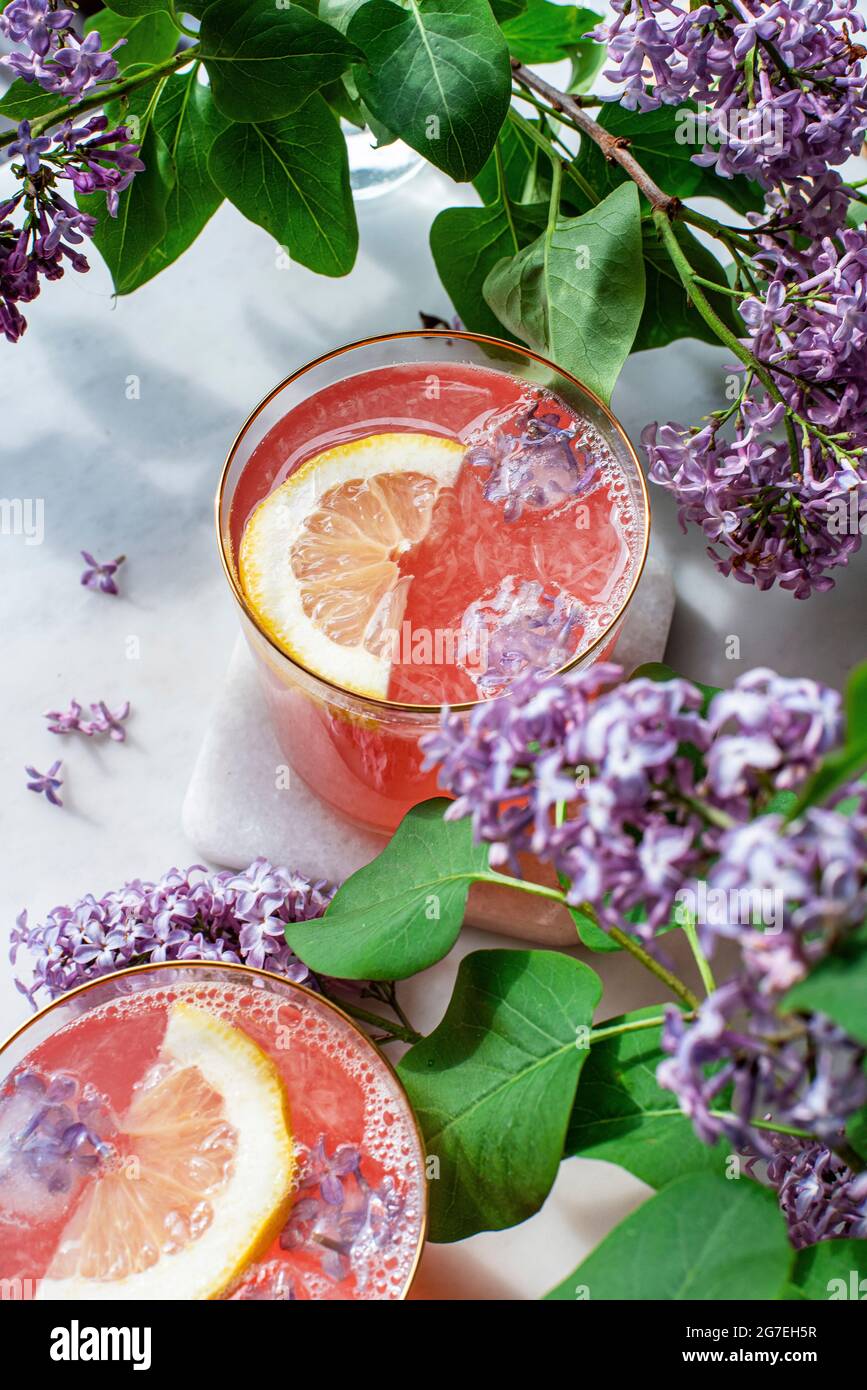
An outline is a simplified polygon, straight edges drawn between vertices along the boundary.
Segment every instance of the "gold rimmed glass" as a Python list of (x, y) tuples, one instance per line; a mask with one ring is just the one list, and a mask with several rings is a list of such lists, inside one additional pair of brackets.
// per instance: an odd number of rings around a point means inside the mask
[[(137, 1058), (129, 1053), (131, 1042), (127, 1028), (113, 1040), (109, 1031), (94, 1044), (87, 1030), (88, 1015), (121, 1013), (125, 1001), (149, 1009), (148, 995), (162, 1007), (179, 999), (219, 1010), (219, 990), (231, 991), (231, 1006), (240, 1019), (264, 1014), (277, 1020), (289, 1040), (296, 1029), (326, 1029), (336, 1054), (327, 1063), (337, 1069), (343, 1064), (335, 1058), (345, 1056), (347, 1067), (359, 1069), (373, 1077), (377, 1097), (405, 1136), (407, 1152), (400, 1157), (401, 1172), (414, 1191), (412, 1225), (402, 1282), (380, 1297), (405, 1299), (419, 1266), (427, 1225), (427, 1190), (424, 1141), (402, 1084), (388, 1060), (348, 1014), (316, 992), (276, 974), (237, 963), (188, 960), (135, 966), (86, 982), (43, 1007), (0, 1044), (0, 1089), (28, 1058), (50, 1056), (52, 1069), (62, 1072), (120, 1065), (136, 1067)], [(306, 1107), (314, 1113), (320, 1090), (310, 1099), (313, 1088), (309, 1075), (299, 1073), (297, 1087)], [(279, 1036), (272, 1048), (272, 1060), (286, 1050), (290, 1115), (292, 1110), (291, 1043), (282, 1043)], [(357, 1113), (347, 1118), (346, 1140), (359, 1141), (349, 1130), (358, 1123)], [(28, 1269), (22, 1282), (36, 1286), (37, 1280)], [(322, 1115), (322, 1128), (327, 1130), (335, 1117)], [(1, 1269), (4, 1285), (15, 1277)], [(99, 1092), (98, 1074), (90, 1079)], [(381, 1122), (374, 1104), (373, 1115), (377, 1125)], [(320, 1087), (322, 1095), (329, 1099), (328, 1087)]]
[[(277, 739), (290, 767), (324, 800), (344, 817), (369, 827), (392, 831), (410, 806), (439, 793), (434, 772), (423, 772), (418, 740), (439, 725), (443, 706), (398, 703), (349, 693), (285, 653), (262, 627), (241, 586), (236, 560), (244, 523), (299, 445), (298, 418), (315, 419), (315, 398), (356, 376), (408, 364), (436, 372), (438, 365), (487, 367), (553, 393), (597, 431), (623, 474), (636, 524), (631, 582), (614, 614), (591, 643), (561, 669), (582, 668), (610, 655), (642, 573), (649, 541), (650, 515), (646, 484), (635, 452), (624, 430), (604, 403), (573, 377), (531, 351), (493, 338), (462, 332), (420, 330), (383, 335), (348, 345), (313, 360), (280, 382), (250, 414), (231, 447), (222, 472), (216, 500), (216, 520), (221, 562), (239, 611), (242, 629), (257, 666)], [(451, 706), (458, 712), (470, 711), (478, 701)]]

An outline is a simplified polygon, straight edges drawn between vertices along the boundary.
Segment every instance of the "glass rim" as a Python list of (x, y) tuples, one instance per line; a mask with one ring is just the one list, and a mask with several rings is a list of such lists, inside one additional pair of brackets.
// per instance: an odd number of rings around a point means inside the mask
[[(413, 1260), (399, 1297), (396, 1301), (404, 1301), (414, 1282), (426, 1244), (429, 1222), (429, 1189), (424, 1167), (427, 1157), (427, 1150), (421, 1128), (403, 1083), (393, 1064), (356, 1021), (338, 1005), (305, 985), (292, 981), (277, 973), (238, 962), (187, 959), (174, 961), (151, 962), (116, 970), (86, 981), (43, 1005), (29, 1018), (0, 1040), (0, 1064), (8, 1049), (34, 1025), (60, 1007), (102, 985), (146, 972), (179, 969), (225, 971), (243, 976), (251, 976), (275, 982), (291, 990), (297, 990), (340, 1017), (374, 1054), (390, 1075), (409, 1116), (422, 1158), (420, 1228)], [(0, 1068), (0, 1083), (5, 1079)]]
[(282, 390), (318, 366), (361, 348), (406, 340), (459, 340), (494, 346), (525, 357), (560, 375), (591, 400), (603, 415), (623, 446), (635, 469), (643, 507), (644, 531), (640, 555), (628, 590), (614, 617), (587, 648), (572, 656), (564, 665), (549, 673), (546, 679), (566, 674), (602, 648), (613, 630), (624, 618), (643, 574), (649, 549), (651, 526), (651, 511), (647, 483), (636, 451), (625, 429), (604, 401), (575, 375), (527, 347), (488, 335), (449, 329), (412, 329), (374, 335), (342, 345), (311, 359), (285, 377), (263, 396), (246, 417), (230, 446), (222, 468), (215, 497), (215, 521), (221, 566), (236, 601), (258, 635), (280, 659), (340, 696), (376, 710), (405, 712), (439, 717), (444, 709), (456, 712), (466, 712), (491, 703), (490, 699), (430, 704), (407, 703), (356, 693), (323, 676), (286, 652), (264, 629), (244, 592), (227, 549), (223, 533), (222, 512), (230, 470), (244, 438), (260, 415)]

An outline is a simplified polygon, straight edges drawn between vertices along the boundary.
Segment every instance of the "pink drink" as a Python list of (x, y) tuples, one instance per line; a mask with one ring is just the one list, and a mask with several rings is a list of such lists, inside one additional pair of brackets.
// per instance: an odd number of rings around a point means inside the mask
[[(330, 804), (352, 819), (391, 830), (409, 806), (437, 793), (435, 774), (422, 772), (417, 738), (436, 725), (442, 704), (459, 707), (502, 695), (527, 671), (551, 672), (608, 656), (643, 562), (647, 539), (646, 493), (631, 451), (599, 404), (586, 397), (553, 368), (543, 372), (516, 350), (513, 355), (544, 382), (537, 386), (517, 369), (457, 360), (394, 362), (329, 381), (293, 405), (249, 448), (243, 468), (235, 457), (232, 495), (223, 494), (223, 541), (231, 571), (257, 506), (308, 461), (339, 445), (400, 432), (457, 441), (465, 450), (457, 476), (438, 492), (425, 536), (395, 557), (402, 587), (402, 605), (388, 625), (390, 672), (384, 701), (354, 694), (274, 640), (236, 575), (232, 581), (246, 608), (245, 632), (259, 663), (278, 738), (293, 768)], [(370, 351), (361, 344), (328, 361), (332, 374), (342, 357)], [(442, 355), (461, 354), (465, 345), (448, 337)], [(264, 413), (273, 420), (280, 395)]]
[[(106, 1165), (129, 1166), (131, 1185), (137, 1180), (122, 1120), (159, 1065), (170, 1009), (179, 1000), (239, 1028), (273, 1061), (285, 1086), (298, 1165), (288, 1210), (282, 1210), (278, 1226), (222, 1296), (237, 1299), (397, 1299), (403, 1297), (414, 1272), (423, 1233), (425, 1202), (424, 1158), (414, 1121), (398, 1081), (377, 1051), (343, 1015), (306, 990), (244, 969), (190, 965), (116, 976), (79, 995), (79, 1007), (100, 1000), (73, 1018), (75, 994), (59, 1006), (67, 1021), (20, 1058), (0, 1086), (0, 1282), (5, 1297), (38, 1297), (39, 1280), (56, 1268), (61, 1235)], [(70, 1154), (58, 1154), (57, 1138), (80, 1122), (110, 1151), (92, 1164), (93, 1144), (84, 1142)], [(114, 981), (124, 981), (127, 993), (118, 992)], [(160, 1269), (173, 1258), (164, 1253)]]

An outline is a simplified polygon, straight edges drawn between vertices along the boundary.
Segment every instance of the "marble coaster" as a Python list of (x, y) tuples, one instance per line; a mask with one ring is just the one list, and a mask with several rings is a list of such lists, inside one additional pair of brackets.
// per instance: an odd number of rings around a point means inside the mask
[[(356, 827), (336, 815), (297, 777), (288, 790), (275, 787), (275, 769), (283, 760), (271, 728), (252, 659), (243, 638), (239, 637), (213, 711), (185, 798), (183, 817), (184, 831), (206, 861), (239, 869), (260, 855), (314, 877), (339, 882), (376, 856), (386, 841), (382, 835)], [(524, 894), (478, 884), (471, 892), (465, 919), (469, 924), (549, 945), (573, 944), (574, 928), (561, 906), (531, 898)], [(629, 672), (642, 662), (662, 660), (674, 609), (674, 587), (670, 571), (650, 558), (616, 648), (616, 659)]]

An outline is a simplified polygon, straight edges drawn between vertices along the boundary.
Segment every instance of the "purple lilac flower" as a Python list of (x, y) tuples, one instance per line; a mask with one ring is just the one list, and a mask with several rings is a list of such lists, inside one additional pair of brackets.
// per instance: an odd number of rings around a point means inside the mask
[(126, 43), (126, 39), (120, 39), (106, 51), (101, 50), (101, 36), (95, 29), (79, 41), (72, 33), (67, 35), (64, 44), (53, 53), (53, 62), (47, 66), (47, 80), (40, 79), (43, 86), (74, 101), (101, 82), (108, 83), (115, 80), (119, 70), (117, 62), (112, 56), (116, 49)]
[(64, 735), (77, 732), (89, 737), (106, 732), (113, 741), (123, 742), (127, 736), (122, 722), (128, 718), (130, 711), (130, 702), (125, 702), (113, 713), (103, 700), (90, 705), (92, 718), (82, 718), (83, 710), (79, 702), (73, 699), (66, 711), (47, 711), (44, 716), (49, 722), (49, 731), (59, 735)]
[(708, 108), (708, 140), (695, 162), (713, 166), (723, 178), (742, 173), (769, 188), (804, 177), (821, 177), (827, 165), (837, 165), (858, 151), (867, 123), (867, 98), (861, 69), (866, 50), (850, 39), (866, 27), (854, 0), (777, 0), (772, 4), (692, 4), (685, 0), (613, 0), (614, 18), (599, 25), (592, 37), (607, 44), (611, 65), (605, 76), (622, 85), (621, 104), (644, 112), (666, 104), (682, 105), (688, 98)]
[(767, 1157), (773, 1152), (768, 1133), (755, 1123), (766, 1121), (807, 1131), (828, 1142), (840, 1135), (849, 1116), (867, 1103), (867, 1078), (863, 1070), (867, 1051), (821, 1014), (793, 1024), (778, 1014), (771, 999), (742, 975), (717, 988), (700, 1006), (695, 1022), (688, 1023), (674, 1006), (667, 1008), (662, 1048), (670, 1054), (657, 1068), (658, 1084), (674, 1092), (700, 1139), (711, 1144), (723, 1136), (738, 1148), (750, 1148)]
[(406, 1204), (390, 1177), (385, 1177), (378, 1188), (371, 1187), (362, 1172), (360, 1153), (353, 1145), (341, 1144), (329, 1156), (323, 1136), (308, 1150), (301, 1148), (301, 1176), (298, 1196), (279, 1240), (283, 1249), (306, 1249), (319, 1254), (322, 1272), (337, 1283), (354, 1273), (360, 1292), (364, 1289), (366, 1277), (365, 1255), (371, 1251), (387, 1249), (394, 1239)]
[(52, 141), (50, 137), (43, 136), (34, 138), (31, 134), (30, 122), (24, 119), (19, 126), (17, 139), (8, 146), (8, 152), (11, 157), (19, 156), (23, 161), (27, 174), (36, 175), (40, 166), (40, 156), (51, 147)]
[[(842, 735), (839, 697), (818, 685), (757, 670), (739, 679), (730, 695), (720, 695), (702, 715), (702, 692), (685, 680), (619, 682), (620, 668), (602, 664), (556, 679), (527, 676), (507, 696), (474, 709), (468, 717), (446, 714), (439, 732), (423, 740), (427, 767), (440, 764), (440, 784), (457, 798), (446, 815), (472, 818), (476, 838), (491, 843), (491, 861), (518, 870), (520, 853), (530, 852), (549, 862), (570, 881), (569, 901), (592, 904), (603, 923), (620, 926), (630, 911), (643, 908), (646, 923), (638, 930), (649, 937), (671, 917), (679, 891), (718, 854), (725, 826), (738, 824), (774, 791), (789, 788), (811, 772)], [(687, 743), (706, 757), (699, 765), (683, 751)], [(559, 824), (553, 811), (559, 802), (569, 809)], [(709, 821), (696, 810), (703, 802), (714, 812)]]
[(509, 411), (496, 427), (488, 421), (482, 442), (469, 446), (465, 460), (470, 466), (487, 470), (482, 496), (489, 502), (504, 502), (504, 516), (507, 521), (517, 520), (525, 509), (542, 510), (590, 490), (596, 480), (596, 468), (580, 445), (581, 426), (561, 427), (557, 411), (541, 412), (542, 401), (536, 399), (532, 406)]
[(100, 83), (109, 83), (117, 77), (119, 69), (113, 53), (127, 41), (121, 38), (109, 49), (102, 52), (99, 32), (93, 31), (80, 40), (72, 30), (75, 16), (72, 10), (53, 8), (49, 0), (13, 0), (0, 15), (0, 31), (17, 43), (26, 44), (30, 52), (9, 54), (0, 60), (25, 81), (36, 82), (46, 90), (68, 98), (74, 103)]
[(118, 569), (125, 561), (125, 555), (118, 556), (114, 561), (99, 563), (90, 552), (82, 550), (81, 554), (87, 566), (81, 577), (80, 583), (84, 586), (108, 594), (117, 595), (119, 591), (114, 577)]
[(22, 947), (35, 958), (31, 984), (15, 982), (35, 1006), (41, 992), (54, 999), (82, 982), (128, 966), (155, 961), (189, 959), (249, 961), (258, 939), (255, 931), (244, 937), (246, 931), (267, 924), (275, 949), (267, 954), (266, 967), (297, 981), (308, 979), (308, 971), (286, 947), (277, 948), (276, 932), (290, 922), (321, 918), (335, 890), (323, 881), (314, 881), (258, 858), (240, 875), (230, 871), (210, 873), (201, 865), (183, 872), (173, 867), (156, 883), (136, 880), (98, 899), (90, 894), (71, 906), (55, 907), (40, 924), (29, 925), (27, 911), (20, 913), (11, 936), (11, 959), (14, 964)]
[[(786, 230), (759, 237), (754, 264), (759, 291), (746, 295), (741, 306), (746, 331), (743, 341), (771, 375), (780, 400), (773, 401), (764, 387), (746, 377), (741, 397), (732, 409), (717, 411), (699, 428), (652, 424), (642, 433), (652, 480), (676, 496), (682, 528), (690, 522), (700, 525), (711, 543), (709, 553), (723, 573), (765, 589), (777, 582), (800, 598), (833, 587), (832, 570), (847, 563), (861, 543), (861, 517), (867, 496), (867, 237), (863, 230), (839, 227), (804, 250), (791, 239), (783, 216), (773, 224)], [(781, 438), (781, 424), (788, 411), (791, 433)]]
[(460, 629), (465, 658), (461, 663), (485, 697), (501, 693), (528, 671), (550, 673), (566, 663), (573, 654), (580, 637), (584, 615), (579, 602), (565, 592), (546, 592), (540, 583), (528, 581), (516, 582), (513, 577), (506, 577), (492, 597), (472, 602), (462, 615)]
[[(38, 297), (42, 279), (53, 280), (62, 277), (67, 262), (78, 272), (88, 271), (88, 261), (78, 248), (85, 237), (92, 237), (98, 222), (63, 196), (58, 185), (60, 180), (69, 180), (77, 193), (105, 193), (108, 215), (116, 216), (119, 195), (143, 167), (136, 145), (129, 144), (125, 127), (108, 130), (106, 116), (95, 116), (79, 127), (66, 121), (47, 150), (44, 137), (33, 138), (29, 122), (21, 122), (14, 146), (25, 162), (11, 165), (22, 181), (19, 190), (0, 205), (0, 332), (14, 343), (26, 329), (26, 320), (18, 306)], [(98, 584), (106, 592), (117, 592), (110, 585)], [(91, 568), (105, 569), (94, 561)]]
[(748, 1170), (769, 1183), (776, 1191), (782, 1212), (786, 1218), (790, 1241), (798, 1249), (815, 1244), (823, 1240), (844, 1238), (867, 1239), (867, 1174), (853, 1172), (839, 1156), (826, 1146), (783, 1135), (770, 1135), (769, 1140), (771, 1153), (765, 1162), (755, 1162), (762, 1157), (750, 1155)]
[(38, 772), (34, 767), (27, 765), (25, 770), (29, 779), (26, 787), (35, 793), (44, 795), (50, 803), (56, 806), (62, 806), (62, 800), (58, 793), (63, 784), (63, 779), (59, 774), (63, 764), (61, 760), (56, 760), (45, 774)]
[(57, 43), (59, 34), (73, 25), (75, 17), (71, 9), (52, 9), (50, 0), (12, 0), (0, 15), (0, 32), (16, 43), (27, 43), (34, 52), (41, 57), (46, 57), (52, 45)]
[(0, 1183), (22, 1176), (40, 1183), (50, 1194), (68, 1193), (113, 1152), (110, 1137), (116, 1127), (108, 1111), (82, 1095), (74, 1078), (62, 1073), (45, 1076), (30, 1067), (13, 1073), (0, 1090)]

